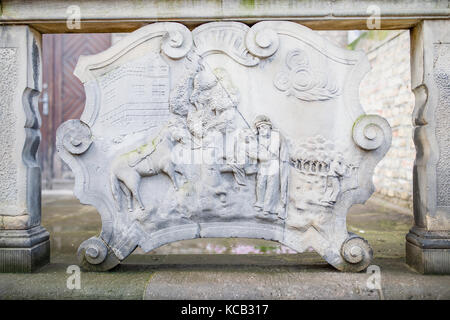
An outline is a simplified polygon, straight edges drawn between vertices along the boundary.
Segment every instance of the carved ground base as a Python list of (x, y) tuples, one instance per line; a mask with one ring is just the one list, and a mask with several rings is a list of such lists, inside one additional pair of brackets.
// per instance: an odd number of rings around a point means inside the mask
[[(300, 253), (311, 247), (306, 243), (315, 243), (319, 241), (321, 245), (313, 247), (327, 262), (340, 271), (351, 272), (358, 272), (366, 269), (371, 263), (373, 256), (372, 249), (366, 240), (350, 232), (347, 239), (341, 244), (329, 241), (313, 230), (300, 235), (295, 231), (285, 233), (282, 228), (268, 228), (267, 226), (254, 224), (242, 225), (231, 224), (226, 227), (222, 222), (219, 226), (212, 223), (203, 223), (203, 224), (179, 227), (163, 230), (150, 239), (139, 244), (144, 251), (148, 252), (161, 246), (172, 242), (200, 238), (221, 238), (225, 237), (256, 238), (275, 241)], [(101, 238), (93, 237), (83, 242), (78, 249), (78, 260), (81, 267), (87, 271), (106, 271), (112, 269), (136, 249), (136, 244), (132, 241), (119, 249), (108, 247)]]

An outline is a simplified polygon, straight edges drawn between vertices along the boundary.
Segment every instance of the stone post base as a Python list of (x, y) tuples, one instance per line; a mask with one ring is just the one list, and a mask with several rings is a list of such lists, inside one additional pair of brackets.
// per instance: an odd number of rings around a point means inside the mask
[(446, 235), (436, 232), (427, 232), (413, 227), (406, 237), (406, 263), (411, 267), (417, 271), (424, 274), (450, 274), (450, 239), (446, 231)]
[(50, 247), (49, 234), (41, 225), (27, 230), (0, 230), (0, 272), (4, 273), (11, 272), (31, 272), (49, 263), (50, 259)]

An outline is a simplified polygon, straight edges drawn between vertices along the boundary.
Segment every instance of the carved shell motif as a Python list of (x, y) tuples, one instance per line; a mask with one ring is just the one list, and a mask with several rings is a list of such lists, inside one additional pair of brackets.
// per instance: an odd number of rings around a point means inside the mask
[(193, 37), (197, 53), (202, 57), (219, 52), (226, 54), (237, 62), (245, 66), (254, 66), (258, 64), (260, 59), (250, 54), (248, 49), (246, 48), (245, 37), (250, 28), (242, 23), (228, 22), (215, 22), (202, 25), (193, 30)]
[(304, 51), (299, 49), (295, 49), (286, 54), (286, 68), (275, 75), (274, 86), (281, 91), (286, 92), (286, 94), (295, 96), (297, 99), (307, 101), (321, 101), (328, 100), (340, 95), (340, 91), (335, 81), (325, 74), (316, 70), (313, 70), (310, 65), (308, 57)]

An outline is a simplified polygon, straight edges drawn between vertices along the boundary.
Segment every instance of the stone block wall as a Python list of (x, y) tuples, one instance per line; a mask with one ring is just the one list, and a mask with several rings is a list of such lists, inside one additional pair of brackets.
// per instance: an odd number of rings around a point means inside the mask
[(374, 182), (376, 189), (376, 194), (403, 207), (412, 208), (412, 171), (415, 155), (415, 150), (413, 140), (412, 113), (414, 106), (414, 96), (411, 90), (410, 55), (410, 39), (408, 30), (401, 31), (370, 31), (378, 35), (374, 37), (367, 37), (360, 40), (355, 49), (362, 49), (367, 53), (372, 69), (367, 75), (360, 86), (360, 97), (363, 107), (367, 113), (378, 114), (387, 119), (391, 126), (393, 135), (391, 148), (385, 157), (375, 169)]
[(410, 55), (410, 39), (408, 30), (382, 31), (373, 30), (361, 32), (359, 38), (348, 45), (347, 41), (348, 31), (317, 31), (323, 36), (338, 46), (356, 50), (363, 50), (367, 55), (372, 68), (362, 82), (360, 88), (360, 97), (361, 103), (366, 113), (378, 114), (387, 119), (392, 128), (393, 135), (391, 148), (385, 157), (377, 166), (374, 174), (375, 196), (408, 209), (412, 209), (412, 171), (415, 155), (415, 150), (413, 140), (412, 112), (414, 107), (414, 95), (411, 90)]

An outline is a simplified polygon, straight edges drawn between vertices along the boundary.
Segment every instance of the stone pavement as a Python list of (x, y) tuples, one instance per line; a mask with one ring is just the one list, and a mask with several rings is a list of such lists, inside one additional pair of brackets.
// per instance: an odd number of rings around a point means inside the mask
[(450, 276), (421, 275), (408, 268), (404, 262), (405, 242), (404, 237), (412, 223), (412, 216), (393, 211), (392, 207), (380, 206), (378, 202), (369, 200), (366, 205), (354, 205), (348, 217), (348, 229), (365, 237), (371, 244), (374, 250), (374, 264), (381, 270), (381, 290), (369, 290), (366, 283), (371, 276), (365, 272), (356, 274), (338, 272), (328, 265), (316, 253), (291, 254), (289, 249), (269, 241), (244, 239), (200, 239), (178, 242), (158, 248), (150, 254), (143, 254), (138, 250), (121, 265), (108, 273), (81, 273), (81, 289), (68, 289), (66, 285), (69, 275), (66, 271), (68, 266), (76, 263), (76, 250), (82, 241), (98, 233), (101, 226), (99, 216), (92, 207), (79, 205), (78, 201), (71, 196), (43, 195), (43, 225), (51, 234), (51, 263), (32, 274), (0, 274), (0, 299), (296, 299), (450, 299)]

